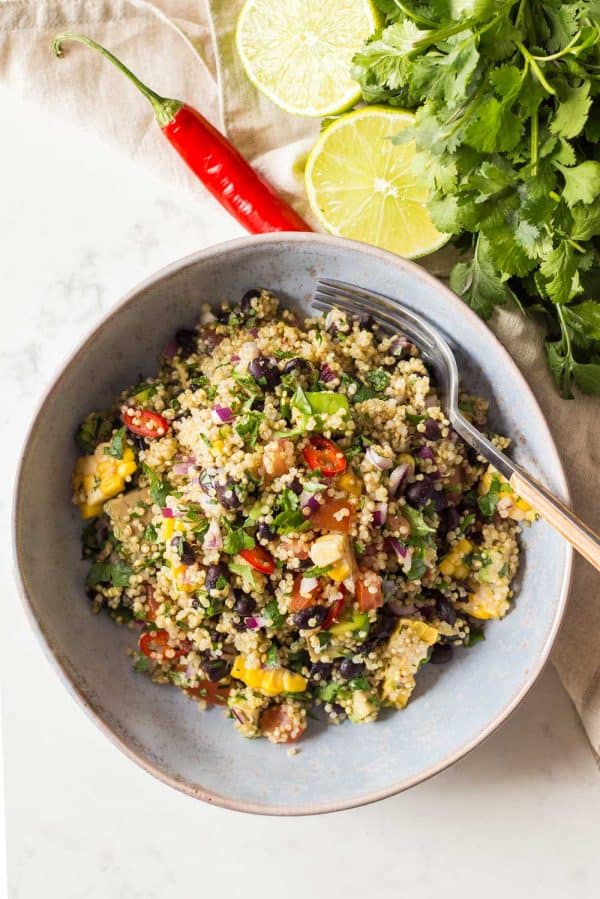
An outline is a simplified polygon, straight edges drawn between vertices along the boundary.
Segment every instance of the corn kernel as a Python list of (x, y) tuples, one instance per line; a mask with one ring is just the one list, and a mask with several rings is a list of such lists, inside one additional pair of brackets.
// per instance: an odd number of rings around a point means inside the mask
[(359, 497), (362, 491), (362, 486), (360, 480), (351, 471), (347, 471), (339, 477), (338, 482), (339, 488), (347, 493), (347, 494)]

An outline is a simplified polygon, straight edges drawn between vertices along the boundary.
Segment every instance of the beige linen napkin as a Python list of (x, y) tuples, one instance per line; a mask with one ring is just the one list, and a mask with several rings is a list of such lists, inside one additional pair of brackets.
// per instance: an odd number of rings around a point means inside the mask
[[(318, 132), (319, 122), (289, 116), (258, 94), (245, 76), (235, 53), (233, 35), (241, 0), (98, 0), (5, 0), (0, 3), (0, 82), (40, 103), (60, 117), (77, 122), (162, 175), (167, 182), (188, 191), (190, 197), (203, 195), (203, 188), (184, 167), (153, 125), (152, 111), (114, 69), (97, 56), (73, 46), (59, 62), (49, 52), (49, 42), (58, 30), (80, 30), (111, 48), (159, 93), (183, 99), (197, 107), (230, 137), (245, 156), (266, 173), (303, 214), (307, 214), (300, 173), (303, 158)], [(600, 531), (599, 483), (600, 457), (600, 401), (584, 397), (568, 402), (559, 400), (547, 371), (540, 331), (513, 308), (500, 311), (493, 326), (532, 387), (547, 418), (568, 473), (574, 507), (591, 526)], [(578, 711), (596, 754), (600, 755), (600, 577), (580, 559), (576, 560), (571, 602), (552, 659)], [(452, 251), (441, 252), (423, 262), (429, 269), (441, 275), (447, 272)]]

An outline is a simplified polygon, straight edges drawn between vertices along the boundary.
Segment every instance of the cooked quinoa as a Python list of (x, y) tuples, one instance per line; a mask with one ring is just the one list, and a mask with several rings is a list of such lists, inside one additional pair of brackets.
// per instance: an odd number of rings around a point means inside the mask
[[(416, 347), (403, 335), (381, 334), (369, 317), (354, 321), (338, 310), (302, 323), (267, 290), (252, 290), (236, 305), (211, 313), (206, 306), (197, 330), (179, 330), (165, 352), (158, 375), (124, 390), (110, 410), (89, 414), (76, 435), (81, 451), (73, 476), (74, 498), (87, 522), (82, 537), (84, 556), (92, 561), (86, 585), (95, 611), (106, 608), (116, 621), (140, 630), (137, 650), (131, 650), (134, 667), (158, 683), (177, 686), (201, 706), (224, 705), (240, 734), (282, 742), (296, 741), (319, 708), (333, 723), (374, 721), (384, 707), (404, 709), (423, 663), (448, 663), (456, 647), (468, 647), (483, 638), (482, 622), (508, 613), (518, 564), (520, 522), (533, 520), (533, 512), (498, 473), (464, 444), (446, 420), (433, 381)], [(484, 430), (486, 426), (486, 402), (463, 394), (462, 411)], [(495, 435), (497, 445), (505, 449), (510, 441)]]

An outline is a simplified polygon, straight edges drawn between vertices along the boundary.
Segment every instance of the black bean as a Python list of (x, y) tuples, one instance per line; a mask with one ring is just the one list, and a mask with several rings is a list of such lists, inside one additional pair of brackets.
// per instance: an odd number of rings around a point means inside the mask
[(289, 485), (289, 489), (291, 489), (295, 494), (299, 496), (303, 491), (303, 487), (298, 477), (295, 477)]
[(436, 603), (437, 612), (440, 619), (446, 622), (451, 626), (455, 623), (457, 615), (453, 606), (446, 598), (439, 598)]
[(200, 601), (198, 598), (194, 598), (191, 603), (192, 607), (192, 608), (196, 610), (200, 608)]
[(312, 683), (316, 683), (321, 685), (327, 681), (331, 674), (333, 665), (327, 663), (319, 661), (313, 663), (309, 672), (309, 679)]
[(259, 540), (269, 541), (273, 539), (275, 535), (273, 531), (269, 525), (265, 522), (260, 522), (257, 527), (256, 534)]
[(346, 711), (341, 705), (337, 703), (333, 703), (330, 715), (334, 713), (336, 718), (342, 717), (346, 717)]
[(360, 662), (353, 662), (351, 659), (345, 658), (340, 662), (339, 669), (340, 674), (345, 680), (350, 680), (359, 676), (364, 670), (364, 663)]
[(227, 324), (231, 313), (230, 309), (226, 307), (220, 307), (220, 308), (212, 310), (214, 316), (217, 321), (221, 323)]
[(416, 481), (410, 484), (406, 490), (406, 496), (409, 502), (419, 508), (423, 507), (428, 502), (433, 499), (436, 492), (432, 482), (425, 477), (423, 480)]
[(246, 314), (252, 310), (252, 300), (260, 297), (262, 292), (262, 288), (258, 287), (257, 288), (253, 288), (245, 292), (242, 297), (240, 303), (240, 309), (243, 314)]
[(237, 589), (234, 594), (235, 596), (234, 611), (240, 616), (244, 617), (252, 615), (256, 608), (256, 601), (250, 596)]
[(217, 682), (226, 676), (229, 672), (230, 664), (224, 659), (216, 659), (203, 663), (202, 669), (206, 677), (212, 682)]
[(291, 373), (295, 373), (299, 375), (305, 375), (308, 377), (312, 376), (313, 372), (313, 367), (309, 361), (300, 357), (294, 357), (286, 362), (284, 368), (284, 372), (288, 374)]
[(368, 637), (363, 643), (361, 648), (367, 652), (384, 642), (391, 636), (396, 624), (396, 618), (391, 610), (384, 605), (379, 611), (377, 619), (370, 627)]
[(196, 556), (194, 551), (191, 545), (188, 541), (183, 540), (179, 548), (179, 552), (180, 558), (183, 564), (188, 565), (193, 565), (196, 561)]
[(440, 529), (443, 534), (445, 534), (449, 531), (455, 530), (458, 526), (460, 522), (460, 515), (456, 508), (452, 507), (447, 507), (442, 513), (440, 519)]
[(221, 563), (209, 565), (206, 572), (205, 586), (207, 590), (217, 589), (217, 585), (220, 579), (223, 579), (227, 584), (228, 580), (228, 570), (225, 564)]
[(434, 490), (432, 498), (433, 505), (436, 512), (442, 512), (446, 508), (447, 504), (447, 499), (446, 494), (442, 491), (438, 490)]
[(447, 644), (438, 644), (434, 645), (429, 661), (433, 664), (446, 664), (452, 659), (453, 653), (453, 649), (451, 645), (446, 643)]
[(269, 390), (273, 390), (281, 381), (280, 373), (275, 360), (269, 357), (262, 356), (258, 356), (249, 363), (248, 368), (248, 372), (259, 385)]
[(354, 319), (358, 324), (361, 329), (366, 330), (372, 331), (375, 327), (375, 321), (372, 315), (368, 313), (362, 313), (354, 317)]
[(197, 333), (189, 329), (180, 329), (175, 334), (175, 340), (177, 344), (186, 356), (188, 356), (196, 352), (198, 344)]
[(241, 501), (235, 489), (234, 482), (229, 478), (227, 478), (226, 483), (216, 485), (216, 495), (218, 500), (224, 508), (231, 510), (237, 509), (241, 507)]
[(441, 430), (439, 422), (433, 419), (428, 418), (424, 423), (424, 435), (426, 439), (432, 441), (436, 441), (440, 439), (441, 435)]
[(294, 626), (300, 629), (309, 629), (318, 627), (322, 625), (327, 617), (328, 611), (327, 607), (319, 605), (314, 605), (297, 612), (293, 617)]

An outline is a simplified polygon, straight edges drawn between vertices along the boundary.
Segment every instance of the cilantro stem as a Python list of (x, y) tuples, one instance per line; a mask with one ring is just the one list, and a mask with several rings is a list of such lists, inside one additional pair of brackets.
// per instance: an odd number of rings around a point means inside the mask
[(531, 161), (532, 175), (537, 177), (537, 167), (539, 155), (539, 118), (538, 111), (537, 109), (531, 118)]
[(535, 59), (527, 49), (521, 42), (517, 41), (516, 45), (526, 61), (528, 61), (535, 76), (544, 89), (551, 95), (555, 95), (557, 93), (548, 82), (542, 72)]
[(430, 28), (434, 28), (436, 24), (435, 22), (423, 16), (412, 10), (399, 0), (393, 0), (395, 6), (408, 18), (419, 24)]
[(578, 32), (566, 46), (561, 50), (551, 55), (545, 56), (532, 55), (531, 58), (539, 62), (551, 62), (559, 59), (571, 51), (577, 42), (582, 32)]
[(413, 45), (413, 49), (406, 54), (407, 59), (414, 58), (431, 46), (445, 41), (449, 38), (471, 28), (477, 22), (472, 17), (459, 22), (454, 25), (432, 31), (430, 35), (422, 38)]

